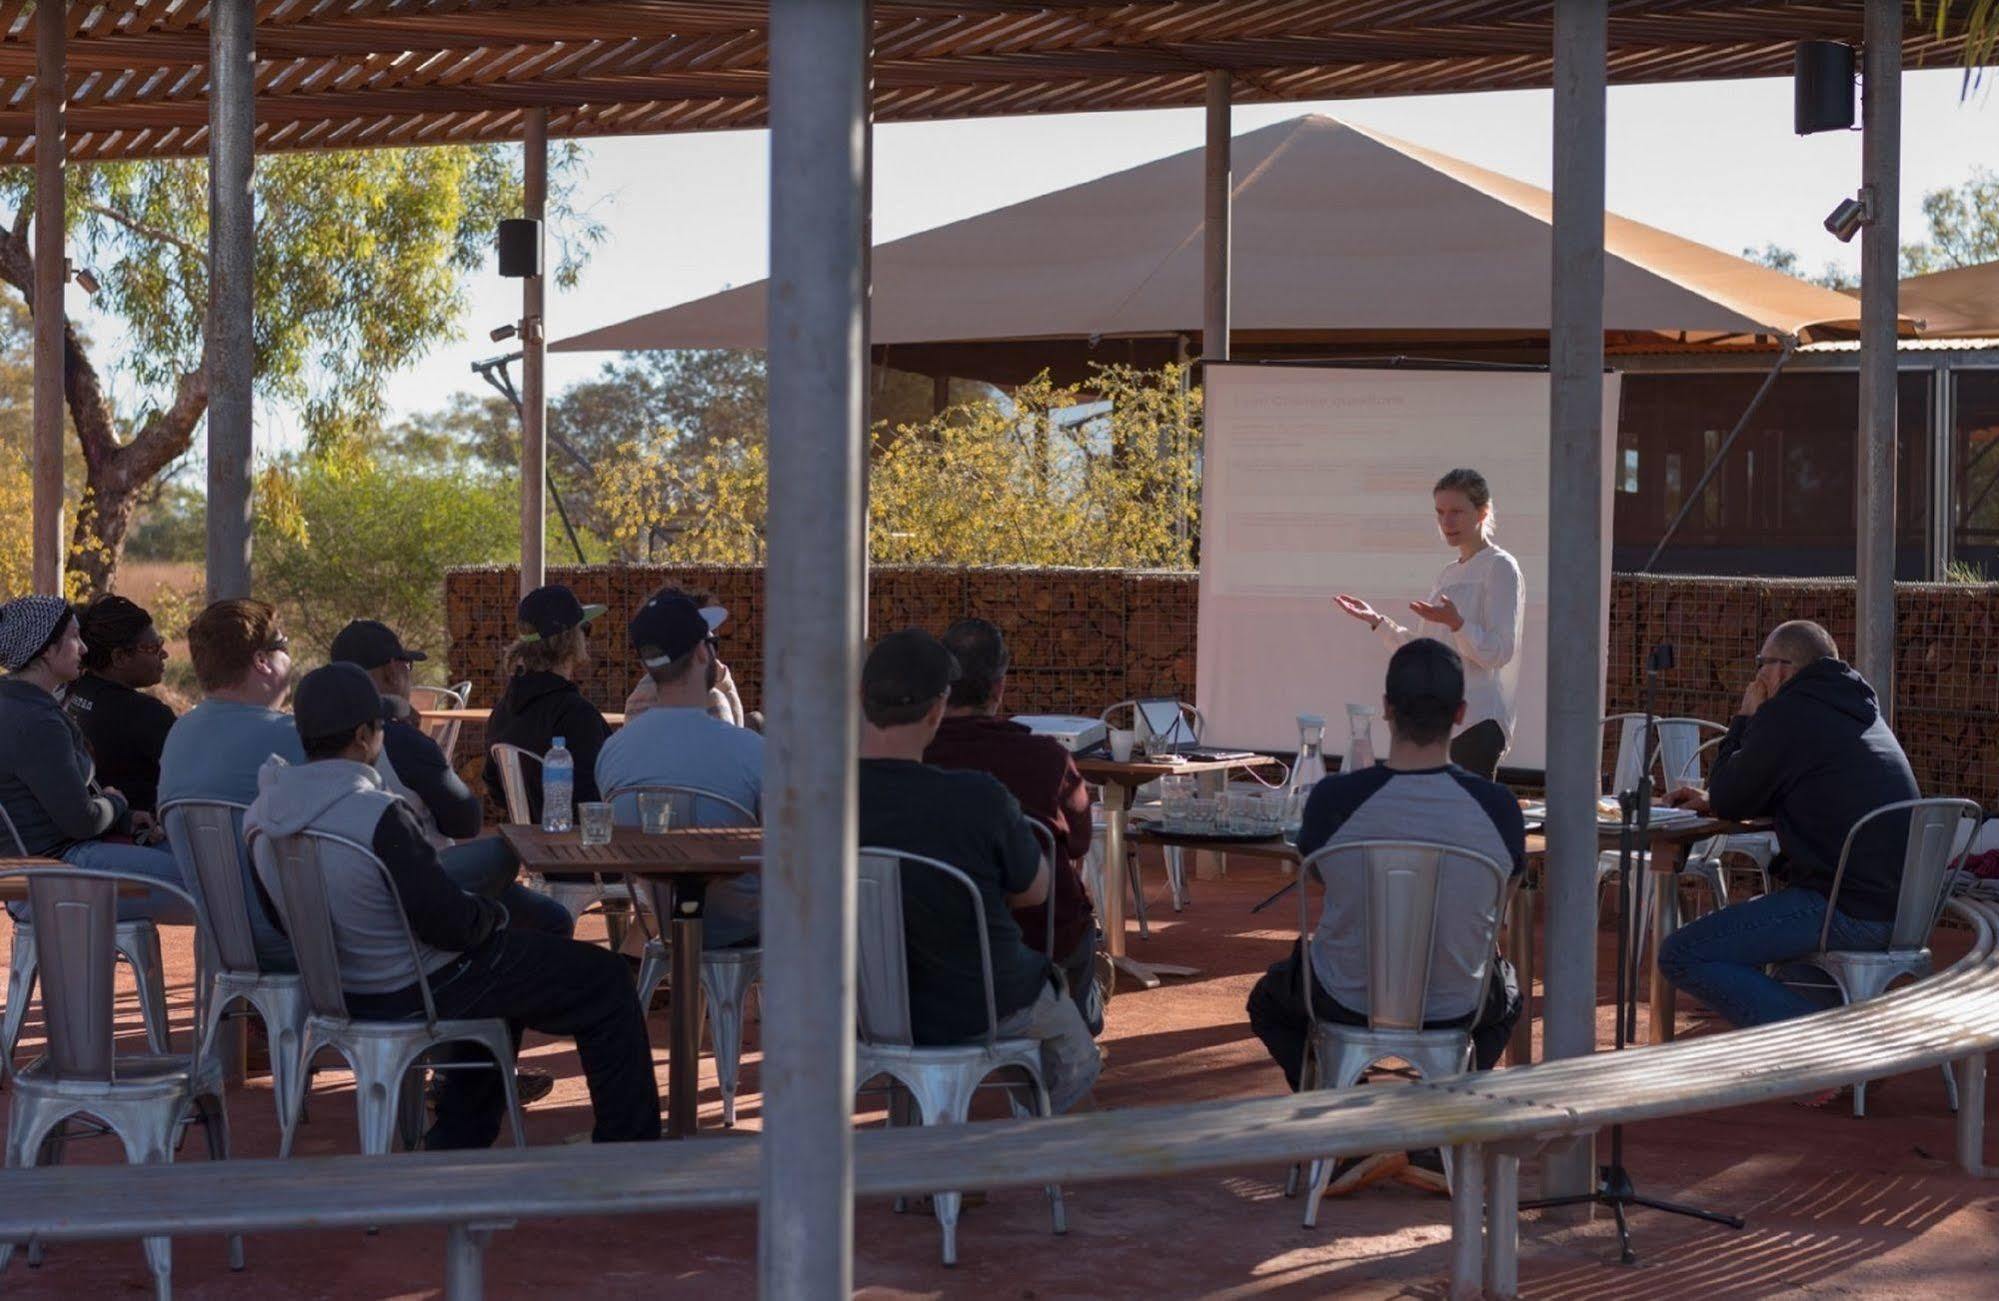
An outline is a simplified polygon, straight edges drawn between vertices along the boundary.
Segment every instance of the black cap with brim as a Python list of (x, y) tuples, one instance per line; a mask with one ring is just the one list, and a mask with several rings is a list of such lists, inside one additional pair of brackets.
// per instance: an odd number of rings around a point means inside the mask
[(406, 649), (395, 632), (383, 623), (372, 620), (356, 620), (351, 622), (336, 635), (329, 649), (329, 660), (351, 662), (369, 671), (394, 661), (419, 662), (428, 659), (424, 652)]
[(368, 675), (358, 664), (340, 661), (322, 666), (306, 674), (294, 692), (293, 711), (295, 724), (302, 739), (333, 737), (386, 717), (389, 707)]
[(867, 701), (884, 708), (898, 708), (941, 698), (961, 674), (956, 658), (935, 637), (920, 629), (910, 628), (883, 636), (868, 655), (862, 670), (862, 690)]
[(549, 640), (571, 629), (588, 623), (607, 612), (607, 606), (599, 604), (584, 605), (565, 585), (553, 584), (535, 589), (522, 598), (517, 609), (518, 620), (523, 629), (522, 638), (526, 640)]
[(690, 598), (678, 593), (661, 593), (648, 600), (634, 615), (627, 628), (630, 640), (643, 665), (649, 669), (665, 668), (691, 653), (713, 635), (715, 630), (728, 618), (728, 611), (719, 607), (698, 607)]

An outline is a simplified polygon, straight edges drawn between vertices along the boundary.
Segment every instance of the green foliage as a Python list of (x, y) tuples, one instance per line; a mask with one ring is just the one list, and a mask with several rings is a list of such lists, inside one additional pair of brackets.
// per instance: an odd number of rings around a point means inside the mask
[(257, 545), (257, 593), (280, 607), (304, 659), (322, 659), (333, 636), (352, 618), (378, 618), (397, 628), (408, 645), (440, 652), (446, 647), (442, 573), (450, 565), (502, 563), (518, 559), (518, 497), (512, 484), (491, 475), (465, 475), (392, 458), (375, 458), (338, 450), (300, 456), (269, 469), (258, 480)]
[(1913, 0), (1914, 16), (1918, 22), (1930, 24), (1938, 37), (1946, 38), (1960, 34), (1964, 40), (1963, 63), (1965, 67), (1964, 91), (1967, 95), (1981, 80), (1984, 67), (1992, 63), (1999, 52), (1999, 0)]
[(1743, 248), (1741, 257), (1783, 273), (1830, 289), (1848, 291), (1857, 288), (1857, 280), (1851, 272), (1836, 261), (1828, 258), (1818, 275), (1807, 274), (1803, 267), (1802, 260), (1795, 251), (1767, 241), (1761, 248)]
[(205, 494), (187, 482), (173, 478), (158, 480), (153, 498), (140, 507), (126, 545), (126, 557), (133, 560), (202, 563), (206, 557), (206, 537)]
[(1905, 245), (1902, 251), (1902, 275), (1909, 276), (1999, 260), (1999, 174), (1985, 167), (1975, 165), (1965, 183), (1933, 190), (1924, 195), (1923, 206), (1928, 228), (1928, 242)]

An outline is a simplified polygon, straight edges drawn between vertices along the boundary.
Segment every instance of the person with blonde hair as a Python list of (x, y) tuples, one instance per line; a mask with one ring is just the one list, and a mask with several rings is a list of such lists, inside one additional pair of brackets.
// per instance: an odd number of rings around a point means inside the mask
[[(567, 586), (556, 584), (535, 589), (522, 598), (516, 610), (522, 634), (505, 652), (510, 676), (505, 692), (488, 720), (486, 746), (507, 743), (541, 757), (559, 737), (575, 759), (574, 796), (575, 803), (596, 802), (600, 798), (595, 776), (598, 756), (611, 731), (602, 713), (583, 694), (575, 680), (590, 662), (586, 626), (606, 611), (605, 605), (584, 605)], [(543, 813), (540, 764), (526, 764), (524, 773), (530, 820), (539, 824)], [(482, 772), (486, 788), (496, 801), (505, 804), (505, 794), (498, 766), (489, 755)]]
[(1442, 571), (1427, 599), (1409, 603), (1419, 622), (1416, 628), (1405, 628), (1353, 595), (1339, 594), (1335, 602), (1343, 612), (1368, 624), (1392, 651), (1419, 637), (1431, 637), (1455, 649), (1464, 663), (1466, 716), (1450, 743), (1451, 762), (1487, 780), (1495, 779), (1499, 763), (1515, 736), (1517, 716), (1518, 657), (1524, 622), (1524, 586), (1517, 560), (1491, 540), (1496, 521), (1491, 491), (1482, 473), (1461, 467), (1442, 475), (1432, 491), (1439, 535), (1459, 554)]

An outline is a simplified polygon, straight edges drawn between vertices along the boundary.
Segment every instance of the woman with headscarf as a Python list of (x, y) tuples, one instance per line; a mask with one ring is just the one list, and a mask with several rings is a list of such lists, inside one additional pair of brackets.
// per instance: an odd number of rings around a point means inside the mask
[[(183, 881), (172, 853), (120, 840), (149, 823), (143, 816), (137, 826), (126, 798), (115, 788), (97, 786), (94, 760), (80, 730), (58, 702), (56, 693), (80, 677), (85, 649), (75, 611), (61, 598), (40, 595), (18, 598), (0, 605), (0, 684), (0, 806), (11, 825), (13, 845), (0, 835), (0, 850), (27, 856), (61, 859), (78, 867), (123, 871), (179, 885)], [(190, 921), (186, 904), (170, 895), (119, 900), (119, 917)]]

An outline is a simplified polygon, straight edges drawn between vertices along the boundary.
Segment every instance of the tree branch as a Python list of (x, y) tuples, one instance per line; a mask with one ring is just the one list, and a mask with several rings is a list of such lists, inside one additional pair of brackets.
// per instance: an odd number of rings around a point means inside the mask
[(114, 209), (101, 205), (86, 202), (78, 205), (82, 210), (105, 218), (142, 237), (168, 244), (191, 256), (205, 261), (208, 255), (206, 250), (181, 237)]

